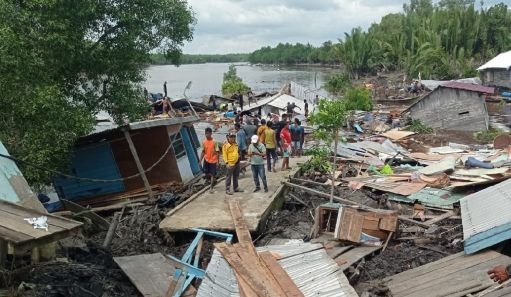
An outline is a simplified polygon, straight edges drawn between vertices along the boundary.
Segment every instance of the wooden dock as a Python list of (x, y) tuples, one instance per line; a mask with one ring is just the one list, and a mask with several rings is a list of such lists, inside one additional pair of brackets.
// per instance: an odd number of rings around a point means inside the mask
[[(233, 231), (234, 227), (226, 198), (238, 200), (243, 210), (246, 221), (250, 231), (256, 231), (260, 223), (270, 211), (274, 202), (283, 189), (281, 182), (297, 172), (299, 163), (304, 163), (309, 157), (303, 157), (299, 158), (290, 158), (290, 165), (293, 170), (288, 171), (266, 172), (269, 189), (268, 194), (263, 191), (253, 193), (255, 187), (250, 168), (248, 166), (245, 176), (240, 176), (239, 183), (240, 188), (245, 191), (241, 193), (235, 193), (232, 196), (226, 195), (224, 180), (220, 181), (214, 188), (214, 193), (209, 193), (208, 188), (201, 191), (168, 213), (167, 216), (160, 224), (160, 229), (171, 232), (185, 231), (191, 228), (201, 228), (209, 230), (226, 231)], [(279, 159), (277, 169), (282, 164)]]

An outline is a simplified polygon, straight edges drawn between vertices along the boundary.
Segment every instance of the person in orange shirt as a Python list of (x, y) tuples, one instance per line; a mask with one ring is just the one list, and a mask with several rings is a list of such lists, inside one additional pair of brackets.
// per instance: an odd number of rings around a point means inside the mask
[(213, 139), (212, 134), (212, 129), (208, 127), (205, 130), (205, 135), (206, 137), (202, 144), (202, 150), (200, 162), (201, 164), (203, 161), (203, 170), (206, 176), (206, 178), (210, 180), (210, 192), (213, 193), (213, 189), (216, 181), (217, 166), (219, 159), (220, 148), (218, 143)]

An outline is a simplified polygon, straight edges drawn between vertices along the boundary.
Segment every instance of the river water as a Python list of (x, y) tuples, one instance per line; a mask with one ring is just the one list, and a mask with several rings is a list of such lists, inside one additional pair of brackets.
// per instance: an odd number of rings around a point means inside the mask
[[(178, 67), (172, 65), (156, 66), (152, 66), (147, 69), (147, 79), (144, 85), (150, 93), (163, 93), (163, 83), (167, 80), (168, 95), (172, 97), (182, 97), (185, 88), (189, 81), (193, 82), (190, 89), (186, 91), (186, 95), (194, 101), (201, 101), (203, 96), (214, 94), (221, 95), (221, 86), (223, 79), (223, 73), (227, 72), (230, 63), (208, 63), (204, 64), (196, 64), (182, 65)], [(237, 64), (237, 73), (249, 87), (251, 87), (255, 94), (266, 91), (277, 91), (287, 82), (294, 81), (312, 90), (316, 90), (322, 87), (328, 76), (335, 71), (334, 69), (308, 66), (254, 66)]]

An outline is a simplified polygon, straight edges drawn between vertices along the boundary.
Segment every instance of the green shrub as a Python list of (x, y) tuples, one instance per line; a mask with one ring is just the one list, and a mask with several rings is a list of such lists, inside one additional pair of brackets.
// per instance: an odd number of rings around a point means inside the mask
[(373, 104), (370, 91), (364, 88), (353, 88), (349, 89), (345, 97), (346, 103), (346, 110), (355, 110), (372, 111)]
[(331, 163), (329, 159), (331, 152), (329, 148), (325, 146), (317, 146), (308, 150), (305, 154), (311, 156), (310, 160), (305, 163), (301, 166), (301, 169), (304, 174), (313, 174), (314, 172), (327, 173), (331, 172), (332, 167)]
[(474, 134), (475, 139), (483, 143), (490, 143), (498, 136), (502, 134), (506, 134), (501, 131), (493, 129), (491, 129), (487, 131), (480, 131)]
[(408, 130), (420, 134), (429, 134), (433, 133), (433, 129), (432, 128), (427, 126), (417, 119), (411, 119), (407, 124), (409, 125)]
[(327, 91), (332, 94), (337, 95), (344, 93), (351, 85), (350, 79), (348, 74), (344, 73), (339, 73), (333, 75), (329, 77), (324, 86)]

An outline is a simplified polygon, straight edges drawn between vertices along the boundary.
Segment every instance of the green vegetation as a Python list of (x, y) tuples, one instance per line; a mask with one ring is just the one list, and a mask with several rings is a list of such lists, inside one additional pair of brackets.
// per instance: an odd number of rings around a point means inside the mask
[(332, 166), (329, 161), (329, 157), (331, 154), (330, 148), (323, 146), (316, 146), (306, 151), (308, 152), (305, 154), (311, 156), (310, 160), (302, 165), (301, 169), (303, 173), (311, 175), (317, 172), (323, 173), (327, 173), (331, 172)]
[(442, 0), (435, 4), (430, 0), (413, 0), (403, 6), (403, 13), (385, 15), (379, 23), (373, 24), (366, 32), (359, 28), (355, 28), (336, 43), (327, 42), (317, 49), (311, 45), (295, 44), (279, 44), (276, 48), (264, 47), (250, 54), (249, 61), (253, 63), (285, 64), (306, 63), (320, 63), (324, 64), (341, 63), (352, 78), (356, 79), (362, 75), (369, 75), (387, 71), (405, 71), (409, 76), (418, 77), (420, 72), (422, 78), (443, 79), (451, 79), (461, 77), (468, 77), (476, 75), (475, 68), (496, 55), (511, 48), (511, 11), (503, 2), (489, 8), (479, 9), (473, 0)]
[[(190, 64), (213, 63), (232, 63), (247, 62), (249, 54), (222, 54), (206, 55), (196, 54), (198, 55), (182, 54), (179, 60), (179, 64)], [(156, 65), (162, 65), (175, 64), (174, 62), (163, 54), (151, 54), (151, 64)]]
[[(0, 139), (6, 146), (11, 154), (27, 162), (40, 165), (49, 170), (64, 169), (69, 159), (69, 152), (77, 138), (91, 132), (95, 122), (95, 114), (99, 111), (105, 111), (111, 114), (117, 123), (142, 119), (149, 110), (145, 103), (140, 83), (145, 79), (144, 67), (150, 60), (150, 51), (159, 50), (177, 62), (184, 42), (192, 39), (195, 18), (186, 1), (176, 0), (124, 0), (98, 1), (88, 0), (74, 1), (28, 0), (24, 1), (0, 1), (0, 84)], [(27, 166), (22, 169), (29, 182), (34, 185), (47, 183), (51, 178), (51, 174)]]
[(312, 64), (316, 63), (327, 64), (338, 64), (339, 61), (334, 53), (335, 48), (331, 41), (326, 41), (321, 47), (316, 48), (309, 44), (296, 43), (295, 45), (287, 43), (284, 44), (280, 43), (274, 48), (269, 47), (264, 47), (251, 53), (248, 58), (251, 63), (278, 64), (306, 64), (304, 63)]
[(483, 143), (493, 143), (493, 140), (498, 136), (502, 134), (506, 134), (503, 132), (495, 129), (491, 129), (487, 131), (480, 131), (474, 134), (475, 139), (480, 142)]
[(432, 128), (427, 126), (417, 119), (410, 119), (410, 121), (406, 124), (409, 126), (407, 130), (420, 134), (429, 134), (433, 133), (433, 129)]
[[(317, 139), (323, 140), (330, 147), (333, 142), (335, 152), (331, 169), (331, 180), (334, 181), (335, 170), (336, 168), (337, 150), (340, 139), (340, 135), (339, 134), (345, 123), (349, 113), (346, 107), (346, 100), (333, 100), (321, 99), (318, 106), (317, 111), (310, 116), (309, 122), (316, 127), (315, 135)], [(332, 181), (330, 197), (330, 202), (333, 202), (335, 183)]]
[(352, 88), (348, 90), (344, 99), (346, 102), (346, 109), (350, 111), (355, 110), (371, 111), (373, 106), (373, 100), (372, 102), (371, 94), (369, 90), (364, 88)]
[(338, 74), (331, 75), (326, 82), (324, 88), (330, 93), (337, 96), (342, 94), (351, 87), (351, 82), (349, 77), (350, 76), (345, 73), (336, 73)]
[(237, 73), (236, 68), (234, 65), (230, 65), (228, 70), (225, 74), (224, 72), (222, 87), (222, 92), (224, 96), (229, 97), (236, 93), (245, 93), (249, 90), (248, 86), (244, 84), (241, 78), (237, 76)]

